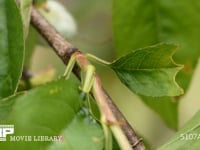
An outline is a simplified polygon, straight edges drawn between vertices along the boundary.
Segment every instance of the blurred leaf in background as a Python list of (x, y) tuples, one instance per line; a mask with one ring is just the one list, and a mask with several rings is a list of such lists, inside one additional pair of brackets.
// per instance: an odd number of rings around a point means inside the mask
[(190, 149), (194, 150), (198, 150), (200, 146), (200, 141), (199, 143), (200, 137), (200, 119), (199, 121), (200, 116), (200, 112), (197, 112), (180, 130), (165, 144), (158, 149), (159, 150), (190, 150)]

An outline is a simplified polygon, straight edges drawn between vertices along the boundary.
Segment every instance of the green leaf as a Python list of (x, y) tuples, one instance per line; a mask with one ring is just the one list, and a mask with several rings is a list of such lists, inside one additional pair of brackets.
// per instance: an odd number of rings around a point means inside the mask
[(24, 53), (24, 46), (22, 21), (21, 20), (20, 13), (16, 5), (15, 0), (1, 0), (0, 3), (0, 23), (1, 21), (0, 30), (0, 99), (4, 97), (6, 97), (14, 93), (16, 90), (22, 70), (22, 66)]
[[(98, 149), (102, 148), (103, 142), (102, 144), (103, 135), (100, 126), (96, 123), (89, 119), (92, 117), (80, 114), (80, 112), (82, 101), (79, 95), (78, 89), (78, 85), (73, 82), (61, 79), (29, 91), (22, 96), (12, 97), (5, 100), (1, 101), (0, 106), (0, 115), (2, 111), (5, 114), (0, 117), (0, 122), (5, 122), (8, 124), (14, 124), (15, 133), (7, 137), (7, 141), (0, 144), (0, 149), (19, 149), (23, 150), (28, 149), (33, 150), (40, 149), (45, 150), (52, 149), (56, 149), (61, 146), (64, 149), (70, 149), (69, 146), (75, 147), (79, 146), (86, 147), (92, 146)], [(46, 141), (34, 141), (34, 135), (38, 139), (39, 136), (58, 136), (62, 136), (62, 141), (58, 142)], [(31, 141), (10, 142), (10, 138), (14, 136), (31, 136)], [(73, 141), (75, 136), (77, 137), (77, 141)]]
[(29, 29), (30, 19), (32, 4), (32, 0), (21, 0), (20, 3), (20, 9), (23, 22), (24, 33), (24, 37), (26, 37), (28, 34)]
[(176, 46), (171, 44), (166, 44), (162, 44), (156, 45), (137, 50), (130, 53), (118, 59), (109, 65), (116, 73), (122, 82), (130, 89), (134, 92), (140, 94), (147, 96), (157, 97), (164, 96), (176, 96), (184, 93), (183, 91), (178, 85), (175, 81), (175, 77), (177, 73), (182, 67), (181, 65), (178, 65), (173, 61), (172, 56), (176, 50)]
[(178, 101), (170, 97), (161, 97), (163, 98), (152, 97), (140, 96), (145, 104), (148, 106), (157, 113), (170, 128), (178, 130)]
[(56, 142), (51, 145), (49, 150), (90, 150), (88, 149), (95, 150), (102, 150), (104, 145), (103, 142), (104, 139), (102, 130), (101, 129), (100, 125), (96, 124), (94, 121), (89, 118), (89, 116), (85, 116), (84, 112), (81, 111), (80, 114), (77, 115), (68, 127), (64, 129), (63, 133), (61, 134), (63, 137), (63, 141), (61, 142)]
[(1, 122), (2, 120), (6, 120), (6, 118), (10, 115), (8, 114), (12, 111), (12, 107), (16, 99), (17, 98), (23, 94), (22, 92), (20, 93), (15, 94), (17, 95), (13, 95), (9, 97), (5, 98), (0, 101), (0, 118)]
[(191, 120), (187, 122), (185, 126), (178, 131), (168, 142), (159, 148), (159, 150), (193, 150), (198, 150), (200, 146), (200, 141), (199, 143), (200, 137), (200, 112), (199, 112), (194, 116), (193, 116)]
[(200, 46), (199, 42), (200, 36), (200, 21), (199, 17), (200, 11), (200, 0), (187, 1), (189, 0), (176, 0), (178, 1), (170, 0), (155, 1), (139, 0), (125, 0), (121, 1), (117, 0), (114, 0), (113, 12), (113, 16), (114, 38), (117, 51), (119, 55), (125, 54), (129, 52), (133, 49), (138, 49), (138, 48), (162, 42), (171, 42), (180, 44), (181, 46), (180, 50), (176, 53), (174, 58), (176, 62), (180, 63), (185, 65), (185, 67), (178, 76), (177, 80), (184, 89), (185, 91), (188, 86), (195, 67), (198, 59), (200, 55)]

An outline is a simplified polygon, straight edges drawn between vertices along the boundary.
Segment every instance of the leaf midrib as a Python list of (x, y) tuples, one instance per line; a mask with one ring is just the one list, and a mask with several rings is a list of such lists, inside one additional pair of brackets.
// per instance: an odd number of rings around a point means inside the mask
[(125, 69), (121, 68), (115, 67), (112, 66), (113, 69), (117, 71), (128, 71), (126, 72), (130, 71), (128, 72), (137, 71), (158, 71), (163, 70), (178, 69), (182, 69), (182, 66), (168, 67), (164, 68), (160, 67), (162, 68), (154, 68), (148, 69), (150, 68), (145, 68), (139, 69), (141, 68), (137, 69), (131, 69), (123, 68)]

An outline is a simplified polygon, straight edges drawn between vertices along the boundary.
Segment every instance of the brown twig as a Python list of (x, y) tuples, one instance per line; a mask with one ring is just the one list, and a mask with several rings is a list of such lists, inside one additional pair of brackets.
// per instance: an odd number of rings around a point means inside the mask
[[(78, 51), (78, 49), (76, 48), (69, 42), (64, 38), (45, 20), (38, 12), (35, 8), (32, 8), (31, 19), (31, 23), (46, 40), (60, 58), (66, 65), (68, 63), (69, 59), (74, 52)], [(101, 92), (103, 93), (103, 96), (106, 101), (107, 105), (108, 103), (109, 108), (113, 113), (117, 122), (122, 122), (121, 127), (129, 142), (135, 150), (145, 150), (145, 147), (141, 141), (141, 139), (137, 136), (135, 132), (126, 119), (117, 107), (113, 102), (109, 95), (108, 95), (106, 91), (101, 88)], [(76, 65), (73, 70), (74, 74), (80, 79), (80, 72), (78, 67)]]

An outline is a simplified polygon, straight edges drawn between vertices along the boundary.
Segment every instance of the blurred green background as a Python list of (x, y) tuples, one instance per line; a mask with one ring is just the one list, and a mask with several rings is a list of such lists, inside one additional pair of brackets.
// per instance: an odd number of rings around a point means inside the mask
[[(85, 52), (91, 53), (99, 57), (108, 61), (114, 60), (116, 58), (115, 49), (113, 41), (112, 30), (112, 0), (67, 0), (60, 0), (60, 2), (66, 6), (66, 7), (74, 17), (77, 23), (78, 30), (77, 35), (73, 38), (69, 41)], [(120, 82), (112, 71), (107, 68), (97, 65), (97, 72), (101, 77), (103, 84), (105, 88), (136, 131), (146, 139), (154, 148), (159, 146), (167, 141), (175, 132), (167, 127), (162, 121), (157, 114), (150, 109), (135, 95), (124, 86)], [(189, 89), (181, 101), (179, 107), (179, 127), (180, 127), (198, 111), (200, 107), (200, 103), (198, 94), (200, 87), (200, 78), (199, 80), (200, 72), (200, 64), (198, 64), (195, 74)], [(53, 66), (56, 70), (56, 75), (58, 76), (62, 75), (65, 69), (64, 65), (51, 49), (51, 48), (44, 44), (44, 42), (38, 42), (41, 43), (36, 46), (32, 61), (31, 68), (32, 72), (37, 72), (46, 68), (49, 66)]]

